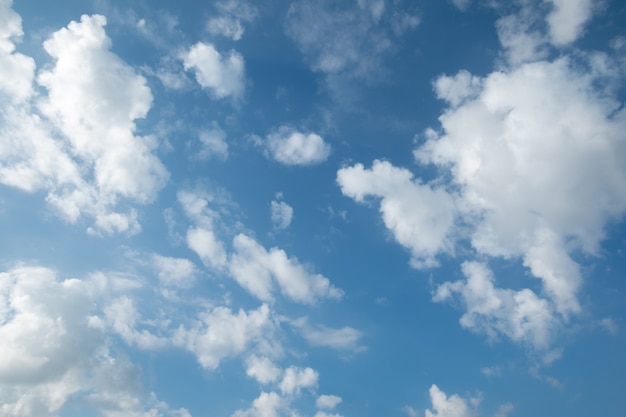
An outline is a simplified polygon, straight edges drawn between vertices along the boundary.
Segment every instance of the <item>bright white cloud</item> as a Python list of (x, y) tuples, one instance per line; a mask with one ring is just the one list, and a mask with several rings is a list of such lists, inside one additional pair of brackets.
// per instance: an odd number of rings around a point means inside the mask
[(325, 161), (329, 157), (331, 150), (330, 145), (326, 143), (322, 137), (314, 133), (303, 133), (286, 126), (282, 126), (271, 133), (267, 135), (265, 142), (260, 142), (270, 156), (277, 161), (286, 165), (302, 165), (302, 166), (319, 164)]
[(585, 25), (592, 17), (594, 10), (594, 2), (591, 0), (546, 0), (546, 2), (551, 3), (553, 8), (546, 19), (549, 26), (549, 30), (551, 42), (558, 46), (563, 46), (573, 42), (582, 34)]
[(343, 194), (352, 198), (358, 202), (363, 202), (368, 195), (381, 199), (380, 210), (386, 227), (392, 232), (399, 243), (410, 250), (412, 255), (412, 265), (418, 268), (435, 266), (439, 263), (435, 258), (438, 253), (450, 250), (449, 234), (453, 225), (455, 210), (453, 199), (445, 190), (422, 184), (419, 179), (413, 179), (412, 173), (406, 169), (399, 168), (386, 161), (374, 161), (371, 169), (366, 169), (360, 164), (340, 169), (337, 174), (337, 181), (341, 188)]
[(338, 350), (343, 350), (359, 352), (365, 350), (365, 347), (359, 344), (360, 340), (363, 336), (362, 332), (354, 328), (348, 326), (341, 328), (332, 328), (321, 325), (317, 325), (313, 326), (308, 324), (305, 320), (298, 320), (293, 323), (307, 342), (314, 346), (318, 346), (327, 347)]
[(317, 371), (309, 367), (305, 368), (300, 368), (292, 366), (285, 370), (282, 381), (279, 386), (282, 393), (288, 395), (299, 394), (302, 388), (313, 388), (317, 386), (319, 375)]
[(2, 0), (0, 3), (0, 96), (10, 101), (21, 102), (31, 96), (32, 92), (32, 84), (35, 68), (35, 64), (33, 59), (22, 54), (15, 52), (15, 45), (14, 41), (19, 39), (22, 35), (21, 17), (11, 8), (12, 4), (12, 0)]
[(332, 395), (321, 395), (317, 398), (316, 403), (316, 407), (318, 408), (329, 409), (333, 409), (342, 402), (342, 398), (338, 396)]
[(475, 415), (467, 400), (455, 394), (449, 397), (435, 385), (433, 384), (429, 390), (433, 411), (427, 409), (425, 412), (425, 417), (471, 417)]
[(479, 95), (456, 107), (452, 107), (440, 118), (443, 129), (441, 136), (431, 133), (431, 139), (414, 153), (420, 162), (431, 162), (450, 169), (455, 184), (461, 187), (460, 205), (470, 219), (476, 219), (471, 238), (473, 247), (479, 252), (493, 256), (521, 256), (533, 274), (542, 280), (545, 290), (564, 316), (581, 310), (575, 294), (582, 283), (579, 268), (569, 254), (575, 248), (589, 253), (596, 253), (607, 221), (621, 217), (626, 210), (626, 169), (622, 162), (626, 152), (622, 139), (626, 126), (625, 111), (618, 109), (616, 102), (594, 92), (594, 74), (582, 74), (573, 69), (566, 58), (553, 62), (537, 62), (523, 65), (509, 72), (494, 72), (481, 82), (484, 86)]
[(289, 258), (283, 250), (278, 248), (272, 248), (268, 251), (253, 239), (243, 234), (238, 234), (233, 241), (234, 251), (230, 260), (230, 272), (234, 279), (246, 290), (263, 301), (269, 302), (273, 300), (273, 289), (274, 283), (278, 285), (282, 294), (291, 300), (300, 303), (311, 304), (323, 298), (339, 299), (342, 295), (342, 291), (332, 286), (327, 278), (319, 274), (311, 273), (294, 258)]
[(194, 70), (197, 82), (204, 88), (209, 89), (215, 98), (220, 99), (230, 97), (237, 99), (241, 99), (245, 89), (245, 71), (244, 60), (242, 56), (234, 50), (229, 52), (227, 56), (220, 54), (211, 43), (198, 42), (193, 46), (181, 57), (186, 70)]
[(465, 262), (462, 266), (463, 272), (467, 279), (462, 281), (449, 282), (439, 285), (433, 297), (433, 301), (443, 301), (459, 297), (466, 311), (460, 320), (462, 326), (478, 333), (484, 333), (492, 340), (504, 335), (512, 340), (526, 345), (534, 350), (545, 354), (551, 346), (559, 320), (548, 301), (539, 297), (529, 289), (516, 290), (496, 288), (493, 275), (485, 265), (475, 262)]
[(288, 204), (282, 201), (272, 201), (270, 206), (271, 216), (271, 220), (275, 228), (281, 230), (288, 228), (291, 223), (293, 216), (293, 208)]
[(275, 392), (262, 392), (253, 402), (252, 407), (246, 410), (237, 410), (231, 417), (278, 417), (283, 416), (285, 412), (289, 411), (288, 402)]
[[(49, 191), (46, 200), (68, 221), (75, 222), (84, 214), (95, 217), (95, 233), (139, 232), (140, 228), (135, 210), (131, 208), (121, 213), (115, 208), (122, 199), (143, 203), (151, 202), (168, 178), (168, 173), (160, 161), (153, 153), (156, 144), (153, 137), (136, 135), (135, 120), (145, 117), (152, 103), (152, 96), (145, 79), (110, 51), (111, 43), (104, 30), (106, 18), (97, 16), (83, 16), (80, 22), (72, 22), (66, 27), (54, 33), (44, 44), (44, 49), (54, 60), (53, 65), (40, 72), (36, 81), (48, 91), (44, 96), (30, 96), (23, 77), (29, 76), (27, 84), (31, 85), (34, 64), (31, 59), (8, 53), (13, 50), (8, 37), (3, 40), (2, 60), (9, 59), (21, 66), (21, 70), (5, 80), (13, 86), (12, 96), (21, 100), (20, 105), (3, 108), (0, 134), (3, 138), (0, 148), (0, 182), (29, 191), (41, 189)], [(19, 21), (13, 13), (7, 13), (8, 28), (1, 30), (9, 37), (18, 33)]]
[[(142, 416), (146, 415), (185, 416), (185, 410), (172, 410), (153, 395), (146, 397), (137, 368), (126, 360), (112, 357), (108, 348), (107, 327), (97, 306), (104, 303), (108, 296), (119, 291), (128, 291), (128, 285), (117, 279), (97, 274), (85, 280), (75, 279), (59, 280), (54, 272), (47, 268), (22, 265), (0, 274), (0, 395), (0, 416), (26, 416), (55, 415), (66, 405), (77, 399), (89, 411), (108, 416)], [(133, 320), (133, 311), (126, 315), (126, 323)], [(123, 305), (124, 299), (116, 299)]]
[(227, 255), (222, 243), (216, 236), (212, 230), (200, 227), (196, 228), (192, 227), (188, 229), (186, 238), (188, 246), (197, 254), (205, 265), (212, 268), (221, 269), (227, 265)]
[(282, 372), (280, 368), (272, 362), (272, 360), (268, 357), (252, 355), (246, 361), (246, 374), (255, 379), (262, 384), (266, 384), (277, 381)]
[(135, 327), (141, 319), (132, 299), (126, 296), (122, 296), (112, 301), (104, 310), (105, 319), (107, 323), (127, 344), (136, 346), (142, 349), (155, 349), (163, 347), (168, 344), (167, 338), (157, 336), (145, 329), (139, 330)]
[(206, 311), (200, 314), (199, 319), (191, 328), (181, 325), (175, 333), (173, 340), (176, 345), (187, 349), (196, 355), (199, 363), (208, 370), (213, 370), (217, 368), (222, 360), (244, 353), (251, 345), (260, 343), (266, 338), (271, 337), (275, 327), (270, 316), (270, 308), (264, 304), (257, 309), (248, 312), (241, 310), (235, 314), (229, 309), (225, 307), (217, 307)]

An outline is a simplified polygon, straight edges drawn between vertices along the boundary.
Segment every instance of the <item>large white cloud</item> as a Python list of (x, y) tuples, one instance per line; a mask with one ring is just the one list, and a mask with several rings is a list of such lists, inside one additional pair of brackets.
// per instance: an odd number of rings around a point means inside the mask
[[(55, 415), (70, 403), (90, 413), (99, 412), (106, 416), (120, 415), (135, 416), (149, 414), (188, 416), (185, 410), (172, 410), (153, 396), (146, 396), (136, 366), (125, 360), (111, 355), (107, 333), (117, 329), (109, 327), (104, 319), (105, 313), (98, 309), (98, 305), (107, 305), (109, 296), (129, 289), (128, 284), (101, 274), (96, 274), (86, 279), (73, 279), (59, 280), (54, 271), (46, 268), (21, 265), (0, 274), (0, 385), (0, 416), (26, 416)], [(129, 334), (136, 331), (127, 328)]]
[[(0, 87), (14, 102), (4, 100), (0, 113), (0, 183), (30, 191), (42, 189), (48, 192), (46, 200), (68, 221), (75, 222), (84, 214), (95, 218), (95, 233), (136, 232), (140, 230), (135, 209), (126, 205), (130, 202), (147, 203), (154, 199), (157, 192), (167, 181), (168, 173), (154, 153), (156, 143), (153, 137), (136, 135), (135, 119), (144, 118), (151, 105), (152, 96), (145, 79), (110, 51), (111, 43), (104, 30), (106, 19), (101, 16), (85, 16), (53, 34), (44, 44), (45, 51), (54, 59), (52, 65), (39, 73), (36, 81), (47, 90), (47, 95), (36, 95), (32, 89), (34, 60), (15, 53), (10, 38), (20, 33), (19, 17), (9, 10), (0, 25), (3, 34), (1, 59), (11, 61), (12, 68), (20, 67), (19, 71), (7, 72), (3, 78), (11, 88)], [(3, 2), (2, 7), (6, 8), (11, 3)]]
[(15, 52), (15, 40), (19, 39), (22, 35), (21, 17), (16, 12), (11, 9), (12, 4), (12, 0), (0, 0), (0, 97), (10, 101), (19, 102), (29, 97), (32, 93), (32, 84), (35, 68), (35, 64), (33, 59), (22, 54)]
[(235, 51), (230, 51), (226, 57), (219, 53), (212, 44), (208, 43), (198, 42), (182, 55), (183, 64), (186, 70), (194, 70), (197, 82), (203, 87), (209, 89), (215, 98), (220, 99), (230, 97), (237, 99), (241, 98), (245, 89), (245, 66), (243, 57)]
[(337, 181), (344, 195), (348, 196), (361, 203), (369, 196), (380, 199), (380, 210), (386, 227), (393, 232), (394, 236), (399, 243), (410, 250), (412, 255), (412, 264), (416, 267), (429, 267), (437, 264), (436, 255), (441, 252), (450, 250), (449, 234), (453, 225), (455, 210), (452, 197), (444, 190), (423, 184), (406, 169), (399, 168), (386, 161), (375, 161), (370, 169), (366, 169), (360, 164), (340, 169), (337, 174)]

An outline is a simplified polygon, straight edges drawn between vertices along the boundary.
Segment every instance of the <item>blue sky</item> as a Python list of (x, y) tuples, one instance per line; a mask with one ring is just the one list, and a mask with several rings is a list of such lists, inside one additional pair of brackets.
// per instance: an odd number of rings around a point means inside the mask
[(335, 1), (254, 2), (227, 0), (213, 2), (0, 0), (0, 323), (0, 416), (327, 417), (373, 416), (478, 417), (621, 415), (626, 407), (626, 285), (624, 280), (626, 239), (626, 92), (626, 7), (620, 1), (565, 0)]

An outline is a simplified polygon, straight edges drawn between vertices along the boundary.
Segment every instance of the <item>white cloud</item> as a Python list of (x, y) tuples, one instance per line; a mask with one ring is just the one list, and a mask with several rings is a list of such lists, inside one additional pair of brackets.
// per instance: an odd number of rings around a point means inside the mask
[(118, 334), (127, 344), (136, 346), (142, 349), (155, 349), (163, 347), (168, 344), (167, 338), (157, 336), (144, 329), (140, 331), (136, 329), (136, 326), (141, 319), (132, 299), (126, 296), (122, 296), (112, 301), (104, 310), (105, 321), (110, 325), (114, 332)]
[(332, 328), (321, 325), (310, 326), (305, 320), (298, 320), (293, 323), (307, 342), (314, 346), (318, 346), (327, 347), (338, 350), (345, 350), (358, 352), (367, 349), (358, 343), (363, 335), (361, 331), (348, 326), (341, 328)]
[(311, 273), (294, 258), (289, 258), (283, 250), (278, 248), (272, 248), (268, 251), (253, 239), (243, 234), (238, 234), (233, 241), (234, 251), (230, 260), (230, 272), (234, 279), (246, 290), (263, 301), (271, 302), (274, 298), (272, 293), (275, 281), (283, 295), (293, 301), (308, 304), (312, 304), (321, 299), (326, 298), (336, 299), (341, 298), (342, 292), (330, 284), (327, 278), (319, 274)]
[(342, 398), (338, 396), (332, 395), (321, 395), (317, 398), (316, 403), (316, 407), (318, 408), (329, 409), (333, 409), (342, 402)]
[(228, 0), (215, 3), (218, 12), (218, 16), (212, 17), (208, 20), (206, 25), (208, 32), (214, 35), (219, 35), (230, 38), (235, 41), (240, 40), (245, 32), (243, 22), (250, 22), (255, 19), (258, 13), (257, 8), (245, 1), (237, 0)]
[(591, 0), (546, 0), (546, 2), (551, 3), (553, 8), (546, 18), (552, 43), (558, 46), (563, 46), (573, 42), (582, 34), (585, 25), (592, 17), (594, 10), (594, 2)]
[(513, 411), (514, 407), (511, 403), (507, 403), (500, 406), (497, 411), (494, 415), (494, 417), (507, 417), (509, 413)]
[(398, 242), (412, 252), (412, 265), (419, 268), (436, 266), (438, 262), (435, 258), (438, 253), (450, 250), (449, 234), (453, 225), (455, 210), (453, 199), (445, 190), (422, 184), (419, 179), (415, 179), (409, 170), (396, 167), (386, 161), (374, 161), (372, 169), (366, 169), (360, 164), (340, 169), (337, 174), (337, 181), (341, 188), (343, 194), (352, 198), (358, 202), (363, 202), (368, 195), (381, 199), (380, 210), (386, 227), (391, 231)]
[(427, 409), (425, 412), (425, 417), (471, 417), (475, 415), (467, 400), (455, 394), (449, 397), (435, 385), (433, 384), (429, 390), (433, 411)]
[(101, 318), (102, 314), (96, 307), (106, 301), (107, 296), (119, 291), (128, 291), (128, 285), (115, 278), (97, 274), (85, 280), (75, 279), (59, 280), (53, 271), (47, 268), (22, 265), (0, 274), (0, 404), (0, 416), (26, 416), (55, 415), (63, 410), (64, 406), (79, 403), (81, 408), (89, 414), (96, 413), (108, 416), (142, 416), (146, 415), (185, 416), (186, 410), (170, 410), (167, 404), (158, 401), (154, 395), (145, 396), (138, 368), (124, 359), (111, 357), (108, 346), (107, 327)]
[(197, 155), (198, 158), (203, 159), (207, 159), (214, 156), (225, 160), (229, 154), (229, 147), (226, 138), (226, 131), (225, 133), (215, 121), (213, 123), (211, 128), (202, 130), (199, 134), (199, 140), (201, 148)]
[(270, 209), (271, 209), (271, 220), (275, 228), (281, 230), (288, 228), (291, 223), (293, 216), (293, 208), (288, 204), (282, 201), (272, 201)]
[(288, 395), (299, 394), (302, 388), (313, 388), (317, 386), (319, 375), (317, 371), (309, 367), (305, 368), (300, 368), (292, 366), (285, 370), (282, 381), (279, 386), (282, 393)]
[(212, 230), (200, 227), (190, 227), (187, 232), (186, 238), (189, 248), (196, 252), (204, 264), (208, 267), (219, 269), (224, 268), (227, 264), (227, 255), (222, 243), (216, 236)]
[(160, 282), (165, 286), (170, 287), (189, 288), (194, 282), (197, 274), (197, 270), (195, 265), (187, 259), (181, 258), (167, 257), (155, 254), (152, 257), (152, 261), (157, 272)]
[(330, 145), (326, 143), (322, 137), (314, 133), (303, 133), (286, 126), (282, 126), (266, 136), (266, 141), (261, 143), (272, 158), (281, 163), (287, 165), (313, 165), (322, 163), (329, 157), (331, 150)]
[(262, 384), (266, 384), (277, 381), (282, 371), (277, 365), (275, 365), (270, 358), (262, 356), (251, 355), (246, 361), (246, 374), (251, 377), (252, 377)]
[(435, 134), (414, 153), (419, 161), (433, 163), (450, 170), (454, 184), (461, 188), (459, 206), (475, 226), (471, 236), (472, 245), (479, 253), (505, 257), (520, 256), (535, 276), (541, 279), (545, 290), (564, 317), (581, 311), (576, 295), (582, 280), (578, 266), (571, 258), (570, 251), (580, 249), (591, 254), (596, 253), (607, 221), (618, 218), (626, 211), (626, 169), (621, 162), (626, 155), (621, 139), (626, 128), (625, 110), (618, 109), (617, 103), (595, 92), (593, 85), (596, 75), (575, 71), (566, 58), (553, 62), (536, 62), (523, 65), (509, 72), (494, 72), (482, 81), (483, 88), (478, 95), (457, 107), (453, 107), (440, 117), (443, 132), (440, 136)]
[(497, 339), (500, 335), (504, 335), (516, 342), (522, 343), (536, 351), (545, 354), (550, 355), (549, 349), (553, 340), (559, 320), (548, 301), (539, 297), (529, 289), (516, 290), (497, 288), (494, 284), (494, 278), (491, 272), (482, 264), (475, 262), (465, 262), (462, 266), (463, 272), (467, 279), (463, 281), (448, 282), (439, 285), (433, 297), (433, 301), (443, 301), (454, 298), (458, 295), (466, 311), (460, 320), (462, 326), (478, 333), (484, 333), (491, 339)]
[(0, 97), (6, 97), (11, 101), (20, 102), (31, 96), (32, 92), (32, 84), (35, 68), (35, 64), (33, 59), (22, 54), (15, 52), (15, 45), (14, 41), (19, 39), (23, 34), (21, 22), (21, 18), (16, 12), (11, 9), (12, 4), (12, 0), (0, 0)]
[(251, 408), (247, 410), (239, 410), (234, 413), (232, 417), (279, 417), (285, 415), (284, 412), (289, 411), (287, 402), (281, 396), (274, 392), (267, 393), (263, 392), (254, 400)]
[[(13, 47), (8, 38), (2, 40), (3, 48), (2, 57), (20, 65), (22, 70), (5, 79), (13, 86), (12, 97), (21, 101), (18, 105), (3, 104), (0, 135), (4, 138), (0, 147), (0, 182), (29, 191), (41, 189), (48, 191), (46, 199), (67, 221), (75, 222), (84, 214), (96, 218), (94, 233), (138, 232), (140, 228), (134, 208), (127, 208), (125, 213), (117, 211), (116, 206), (127, 199), (139, 203), (150, 203), (168, 179), (168, 173), (153, 151), (156, 142), (153, 137), (136, 135), (135, 120), (145, 117), (151, 105), (152, 96), (145, 79), (110, 51), (111, 43), (104, 30), (105, 17), (97, 16), (82, 16), (81, 22), (71, 22), (68, 26), (54, 33), (44, 44), (44, 50), (54, 58), (53, 65), (40, 72), (36, 81), (47, 90), (47, 95), (37, 96), (30, 89), (34, 67), (32, 60), (10, 53)], [(2, 31), (10, 37), (20, 32), (19, 17), (7, 12), (7, 25)]]
[(181, 325), (175, 333), (173, 340), (175, 345), (183, 347), (195, 354), (200, 364), (209, 371), (217, 368), (222, 360), (242, 354), (254, 343), (259, 344), (266, 338), (270, 337), (275, 327), (270, 316), (270, 308), (264, 304), (257, 309), (247, 312), (241, 310), (235, 315), (230, 309), (223, 307), (217, 307), (201, 313), (198, 322), (192, 327), (188, 329)]
[(194, 70), (197, 82), (204, 88), (209, 89), (215, 98), (220, 99), (230, 97), (237, 99), (241, 99), (245, 89), (245, 76), (244, 59), (240, 54), (233, 50), (230, 51), (227, 56), (221, 55), (212, 44), (208, 43), (198, 42), (193, 46), (181, 57), (186, 70)]

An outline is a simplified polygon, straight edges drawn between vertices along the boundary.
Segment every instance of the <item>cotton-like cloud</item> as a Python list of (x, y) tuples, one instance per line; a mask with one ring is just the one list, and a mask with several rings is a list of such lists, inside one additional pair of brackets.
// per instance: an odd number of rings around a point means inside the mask
[(104, 310), (105, 319), (115, 333), (117, 333), (127, 344), (136, 346), (147, 350), (160, 348), (166, 346), (169, 342), (167, 338), (155, 335), (144, 329), (140, 331), (136, 329), (136, 324), (141, 318), (134, 304), (133, 300), (126, 296), (122, 296), (112, 301)]
[(235, 51), (230, 51), (227, 56), (220, 54), (211, 43), (198, 42), (182, 55), (183, 64), (186, 70), (194, 70), (197, 82), (204, 88), (209, 89), (214, 97), (218, 99), (229, 97), (236, 99), (240, 99), (244, 93), (245, 87), (245, 67), (243, 57)]
[(276, 283), (282, 294), (291, 300), (300, 303), (311, 304), (321, 299), (327, 298), (336, 299), (341, 298), (342, 291), (332, 286), (327, 278), (319, 274), (311, 273), (295, 259), (289, 258), (283, 250), (278, 248), (273, 248), (268, 251), (253, 239), (244, 234), (238, 234), (233, 241), (234, 251), (230, 260), (229, 270), (234, 279), (246, 290), (263, 301), (269, 302), (273, 300), (273, 288)]
[(268, 357), (252, 355), (246, 361), (246, 374), (251, 377), (252, 377), (262, 384), (266, 384), (277, 381), (281, 373), (281, 369), (276, 365)]
[(275, 392), (266, 393), (268, 392), (262, 392), (253, 402), (252, 407), (246, 410), (237, 410), (231, 417), (281, 417), (285, 412), (289, 411), (288, 402)]
[(265, 142), (260, 142), (267, 152), (270, 157), (283, 164), (288, 165), (302, 165), (302, 166), (319, 164), (325, 161), (330, 154), (331, 149), (330, 145), (326, 143), (322, 137), (314, 133), (303, 133), (286, 126), (282, 126), (271, 133), (267, 135)]
[(293, 216), (293, 208), (285, 202), (281, 201), (272, 201), (270, 206), (271, 216), (271, 220), (275, 228), (282, 230), (288, 228), (291, 223)]
[(332, 395), (321, 395), (317, 398), (316, 403), (316, 407), (318, 408), (329, 409), (333, 409), (342, 402), (342, 398), (338, 396)]
[(552, 343), (559, 321), (559, 317), (552, 309), (548, 301), (539, 297), (529, 289), (516, 290), (497, 288), (494, 283), (494, 278), (490, 270), (483, 265), (476, 262), (467, 262), (462, 265), (463, 272), (467, 279), (463, 281), (447, 282), (438, 286), (433, 298), (436, 301), (443, 301), (453, 298), (459, 298), (466, 311), (460, 320), (462, 326), (478, 333), (484, 333), (491, 339), (495, 339), (502, 335), (530, 347), (535, 351), (546, 353)]
[(213, 370), (217, 368), (222, 360), (241, 354), (252, 344), (262, 342), (265, 338), (270, 337), (274, 327), (270, 314), (270, 308), (265, 304), (255, 310), (247, 311), (240, 310), (235, 314), (229, 309), (225, 307), (217, 307), (206, 311), (200, 314), (199, 319), (190, 329), (182, 325), (176, 332), (173, 339), (174, 344), (187, 349), (196, 355), (199, 363), (208, 370)]
[(197, 273), (196, 267), (192, 262), (187, 259), (161, 256), (156, 254), (152, 256), (152, 261), (157, 272), (160, 281), (164, 286), (171, 287), (187, 288), (191, 286), (195, 280)]
[(592, 17), (594, 10), (594, 2), (591, 0), (547, 0), (547, 2), (552, 4), (553, 9), (548, 15), (546, 19), (549, 26), (549, 30), (551, 42), (558, 46), (566, 45), (576, 40), (582, 33), (585, 25)]
[(471, 417), (475, 415), (470, 405), (469, 401), (455, 394), (449, 397), (435, 385), (432, 385), (429, 390), (433, 411), (427, 409), (425, 412), (425, 417)]
[(14, 41), (20, 38), (23, 34), (21, 22), (21, 17), (11, 8), (12, 4), (12, 0), (1, 0), (0, 6), (0, 96), (9, 101), (20, 102), (28, 98), (32, 93), (32, 84), (35, 67), (35, 63), (33, 59), (22, 54), (15, 52), (15, 45)]
[(546, 292), (563, 315), (580, 311), (576, 295), (582, 280), (578, 266), (569, 255), (572, 247), (596, 254), (607, 221), (621, 217), (626, 210), (626, 170), (621, 162), (626, 154), (623, 137), (626, 126), (626, 112), (617, 108), (617, 103), (596, 92), (593, 86), (595, 75), (577, 72), (565, 58), (552, 62), (537, 62), (523, 65), (508, 73), (496, 72), (482, 80), (484, 87), (477, 96), (456, 107), (452, 107), (440, 118), (444, 134), (433, 137), (415, 152), (420, 162), (431, 162), (450, 170), (455, 184), (461, 187), (461, 202), (466, 214), (477, 219), (471, 238), (473, 247), (481, 253), (502, 257), (521, 256), (533, 274), (542, 280)]
[[(20, 33), (19, 16), (7, 12), (6, 27), (1, 30), (4, 34), (2, 58), (22, 67), (19, 72), (7, 74), (7, 82), (12, 85), (10, 93), (19, 105), (3, 107), (0, 134), (0, 183), (30, 191), (44, 189), (48, 193), (46, 199), (67, 221), (76, 222), (83, 214), (95, 218), (94, 233), (138, 232), (140, 228), (135, 210), (131, 207), (119, 212), (117, 207), (120, 202), (150, 203), (168, 179), (168, 173), (158, 158), (154, 155), (155, 141), (153, 137), (136, 135), (135, 120), (145, 117), (152, 103), (152, 96), (145, 79), (110, 51), (111, 43), (104, 30), (106, 19), (101, 16), (83, 16), (80, 22), (72, 22), (66, 27), (54, 33), (44, 44), (44, 49), (54, 60), (52, 65), (39, 73), (36, 81), (47, 90), (47, 95), (37, 96), (30, 87), (33, 81), (34, 62), (30, 59), (12, 52), (10, 37)], [(3, 8), (11, 3), (3, 2)]]
[(449, 234), (453, 225), (455, 210), (453, 199), (445, 190), (422, 184), (419, 179), (414, 179), (410, 171), (396, 167), (386, 161), (375, 161), (370, 169), (366, 169), (360, 164), (340, 169), (337, 174), (337, 181), (341, 188), (343, 194), (352, 198), (358, 202), (362, 202), (370, 196), (380, 199), (380, 210), (386, 227), (391, 231), (398, 242), (412, 252), (412, 265), (419, 268), (437, 265), (436, 254), (450, 250)]
[(279, 387), (282, 393), (289, 395), (298, 394), (302, 388), (313, 388), (317, 386), (319, 375), (317, 371), (309, 367), (305, 368), (300, 368), (292, 366), (286, 369)]
[(0, 339), (0, 414), (4, 416), (35, 416), (56, 414), (75, 400), (85, 411), (113, 415), (139, 416), (144, 415), (185, 416), (186, 410), (172, 410), (153, 395), (146, 396), (136, 367), (125, 359), (113, 357), (109, 351), (107, 333), (110, 329), (103, 320), (105, 312), (97, 310), (97, 305), (105, 303), (108, 296), (121, 290), (128, 291), (128, 286), (118, 280), (97, 274), (87, 279), (58, 279), (54, 271), (46, 268), (21, 265), (0, 274)]

